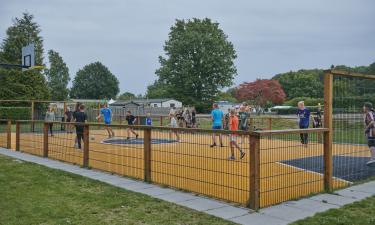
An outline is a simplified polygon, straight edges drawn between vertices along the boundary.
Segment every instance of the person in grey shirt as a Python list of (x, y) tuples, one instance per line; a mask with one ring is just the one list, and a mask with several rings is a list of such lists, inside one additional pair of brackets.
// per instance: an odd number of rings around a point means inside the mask
[(49, 124), (49, 128), (51, 136), (53, 136), (53, 132), (52, 127), (53, 129), (53, 123), (55, 120), (55, 115), (54, 111), (53, 111), (51, 106), (49, 106), (45, 116), (45, 122), (50, 122)]

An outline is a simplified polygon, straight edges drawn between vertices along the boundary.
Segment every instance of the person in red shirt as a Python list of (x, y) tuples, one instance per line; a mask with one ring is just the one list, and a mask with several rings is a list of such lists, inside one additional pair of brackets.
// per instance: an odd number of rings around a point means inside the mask
[[(240, 154), (240, 159), (241, 159), (245, 156), (245, 152), (241, 149), (237, 143), (237, 139), (236, 141), (238, 135), (236, 134), (230, 134), (230, 142), (231, 156), (227, 159), (231, 160), (235, 160), (234, 152), (234, 148), (236, 148), (239, 150)], [(233, 108), (230, 112), (229, 125), (229, 130), (233, 131), (237, 131), (238, 129), (239, 120), (237, 116), (236, 117), (236, 112)]]

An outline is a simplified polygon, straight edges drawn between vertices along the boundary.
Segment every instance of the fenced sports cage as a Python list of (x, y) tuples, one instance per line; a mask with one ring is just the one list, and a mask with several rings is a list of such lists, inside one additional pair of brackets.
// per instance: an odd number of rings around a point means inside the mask
[[(375, 175), (375, 168), (365, 165), (370, 158), (370, 152), (364, 135), (362, 106), (365, 101), (374, 101), (372, 89), (375, 76), (357, 74), (328, 70), (324, 74), (325, 90), (323, 128), (296, 129), (296, 121), (292, 118), (254, 118), (252, 123), (263, 129), (248, 131), (231, 131), (203, 129), (172, 128), (164, 126), (152, 126), (115, 124), (106, 127), (100, 123), (79, 124), (60, 122), (47, 123), (39, 120), (0, 120), (0, 146), (40, 156), (54, 159), (150, 182), (196, 193), (256, 209), (334, 189), (345, 187), (359, 181), (370, 179)], [(60, 130), (61, 125), (67, 128), (71, 126), (82, 126), (84, 131), (81, 149), (77, 149), (76, 134)], [(245, 154), (241, 160), (239, 150), (234, 148), (234, 161), (228, 158), (231, 154), (231, 141), (236, 143)], [(114, 131), (115, 137), (109, 138), (106, 128), (110, 127)], [(308, 137), (307, 145), (301, 144), (301, 137)], [(211, 148), (214, 136), (217, 144)], [(220, 146), (220, 135), (223, 139)]]

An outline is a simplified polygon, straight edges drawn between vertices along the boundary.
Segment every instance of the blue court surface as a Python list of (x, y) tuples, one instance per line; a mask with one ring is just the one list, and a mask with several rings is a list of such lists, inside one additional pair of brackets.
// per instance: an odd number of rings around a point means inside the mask
[[(372, 176), (375, 176), (375, 167), (370, 167), (365, 164), (369, 161), (369, 158), (367, 157), (340, 156), (333, 156), (333, 176), (347, 181), (352, 182), (358, 181), (369, 178)], [(285, 164), (305, 170), (307, 170), (318, 173), (323, 174), (324, 169), (323, 156), (314, 156), (316, 157), (311, 157), (295, 159), (291, 160), (281, 161), (281, 163)]]

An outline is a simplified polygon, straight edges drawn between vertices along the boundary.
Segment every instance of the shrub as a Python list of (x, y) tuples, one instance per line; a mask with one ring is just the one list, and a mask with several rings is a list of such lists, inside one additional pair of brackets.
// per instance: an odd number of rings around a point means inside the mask
[(4, 119), (21, 120), (29, 120), (31, 117), (31, 108), (29, 107), (0, 107), (0, 119)]
[(322, 106), (324, 104), (324, 100), (323, 98), (319, 98), (303, 97), (297, 97), (295, 98), (294, 98), (284, 102), (284, 105), (291, 106), (297, 106), (297, 103), (300, 101), (304, 101), (305, 103), (305, 105), (313, 106), (317, 106), (319, 102)]

